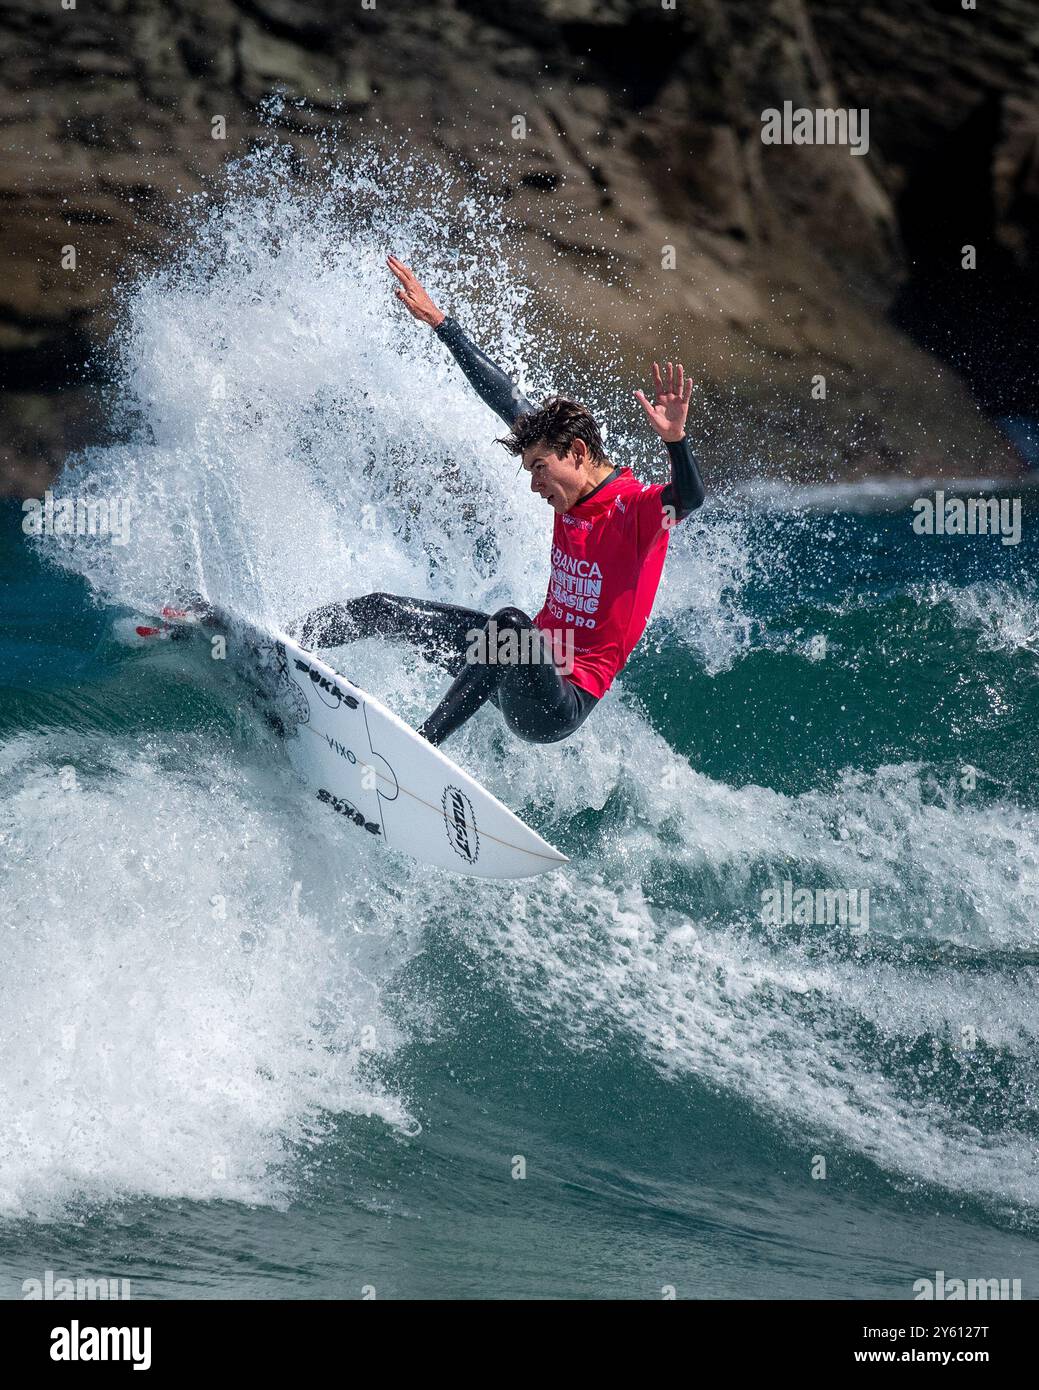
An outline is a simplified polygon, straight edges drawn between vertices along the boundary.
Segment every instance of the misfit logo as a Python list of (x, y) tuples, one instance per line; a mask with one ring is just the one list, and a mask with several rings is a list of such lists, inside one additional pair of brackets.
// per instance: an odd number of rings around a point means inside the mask
[(448, 838), (454, 851), (468, 863), (475, 863), (479, 854), (479, 838), (471, 800), (458, 788), (450, 785), (445, 788), (442, 799), (442, 806)]
[(946, 1278), (944, 1271), (936, 1271), (934, 1279), (922, 1278), (914, 1282), (913, 1289), (917, 1301), (1012, 1301), (1021, 1299), (1021, 1280), (1005, 1278), (973, 1279)]

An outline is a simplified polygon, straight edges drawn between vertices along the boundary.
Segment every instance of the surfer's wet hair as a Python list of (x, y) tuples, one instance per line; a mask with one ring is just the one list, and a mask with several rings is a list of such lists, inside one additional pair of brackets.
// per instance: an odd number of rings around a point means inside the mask
[(554, 396), (549, 398), (539, 407), (518, 417), (508, 435), (498, 440), (511, 454), (520, 455), (528, 448), (542, 441), (555, 453), (561, 457), (569, 453), (576, 438), (584, 441), (593, 462), (605, 462), (607, 457), (598, 425), (589, 411), (583, 406), (565, 397)]

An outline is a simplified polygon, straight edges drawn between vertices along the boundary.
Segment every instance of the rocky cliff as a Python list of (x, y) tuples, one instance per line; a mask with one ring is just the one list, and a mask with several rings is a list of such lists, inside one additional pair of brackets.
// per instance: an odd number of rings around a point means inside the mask
[[(955, 3), (839, 3), (823, 0), (573, 0), (321, 0), (93, 0), (71, 9), (5, 0), (2, 117), (0, 359), (4, 380), (2, 482), (12, 491), (37, 488), (64, 451), (99, 426), (90, 416), (90, 348), (109, 328), (111, 284), (130, 260), (167, 252), (178, 201), (212, 181), (221, 163), (263, 135), (256, 104), (276, 89), (306, 103), (282, 124), (305, 157), (319, 128), (337, 126), (341, 140), (378, 129), (466, 175), (490, 177), (506, 190), (518, 265), (577, 343), (592, 323), (615, 333), (632, 364), (679, 345), (706, 390), (702, 443), (711, 468), (737, 476), (764, 470), (805, 477), (883, 472), (974, 474), (1020, 467), (991, 417), (1038, 413), (1035, 360), (1039, 272), (1039, 10), (1033, 0), (987, 0), (972, 12)], [(797, 106), (869, 108), (869, 152), (859, 158), (842, 145), (764, 145), (761, 112), (787, 101)], [(961, 269), (963, 245), (977, 247), (978, 269)], [(211, 139), (213, 116), (227, 117), (227, 140)], [(62, 246), (77, 246), (76, 270), (62, 269)], [(815, 375), (826, 376), (826, 401), (812, 398)]]

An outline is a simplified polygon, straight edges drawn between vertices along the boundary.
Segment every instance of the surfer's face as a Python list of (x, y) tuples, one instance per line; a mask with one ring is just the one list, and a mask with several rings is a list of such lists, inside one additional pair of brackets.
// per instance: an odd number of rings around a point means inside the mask
[(523, 451), (523, 466), (529, 473), (531, 491), (543, 498), (558, 513), (562, 514), (575, 505), (588, 489), (588, 447), (580, 440), (576, 440), (569, 452), (561, 456), (550, 449), (543, 440)]

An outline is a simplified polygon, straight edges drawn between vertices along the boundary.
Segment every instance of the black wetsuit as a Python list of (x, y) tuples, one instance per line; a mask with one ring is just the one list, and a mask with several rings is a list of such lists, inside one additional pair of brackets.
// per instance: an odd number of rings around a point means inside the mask
[[(475, 633), (485, 633), (484, 651), (499, 644), (503, 633), (515, 632), (519, 649), (524, 651), (524, 633), (539, 631), (526, 613), (515, 607), (502, 608), (491, 614), (428, 600), (373, 593), (349, 601), (330, 604), (311, 612), (303, 622), (300, 639), (305, 647), (334, 647), (363, 636), (379, 635), (402, 639), (418, 647), (428, 659), (441, 663), (455, 676), (451, 687), (418, 731), (433, 744), (440, 744), (489, 699), (496, 704), (511, 731), (526, 742), (549, 743), (564, 739), (578, 728), (598, 702), (596, 696), (569, 681), (549, 659), (506, 664), (472, 659)], [(535, 408), (503, 371), (479, 350), (450, 317), (434, 330), (447, 345), (478, 395), (508, 426)], [(702, 503), (705, 491), (690, 447), (686, 439), (668, 446), (673, 476), (661, 499), (680, 519)], [(615, 468), (599, 486), (605, 486), (616, 473)]]

